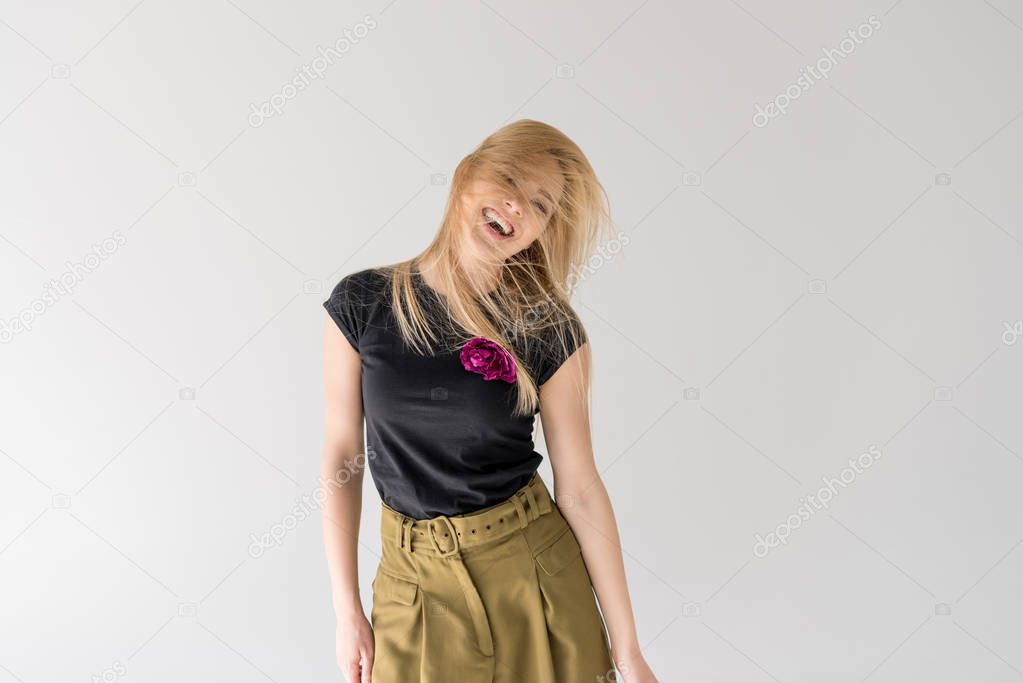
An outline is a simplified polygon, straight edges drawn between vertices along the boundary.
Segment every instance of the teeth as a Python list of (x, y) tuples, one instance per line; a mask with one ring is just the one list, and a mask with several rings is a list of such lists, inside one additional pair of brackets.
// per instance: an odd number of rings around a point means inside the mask
[(513, 231), (499, 215), (488, 209), (484, 209), (483, 213), (485, 218), (492, 224), (496, 225), (500, 230), (501, 233), (505, 235), (510, 235)]

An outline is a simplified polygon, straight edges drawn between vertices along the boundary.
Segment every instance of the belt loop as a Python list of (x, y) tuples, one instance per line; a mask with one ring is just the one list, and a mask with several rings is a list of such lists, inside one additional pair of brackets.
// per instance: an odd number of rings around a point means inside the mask
[(402, 540), (401, 547), (410, 554), (413, 553), (412, 540), (412, 527), (414, 523), (413, 519), (407, 517), (403, 517), (399, 533)]
[(539, 510), (540, 514), (548, 514), (551, 510), (551, 499), (549, 495), (546, 491), (541, 491), (540, 493)]
[(540, 512), (534, 492), (532, 488), (526, 488), (525, 493), (530, 505), (530, 513), (533, 520), (537, 519), (540, 515)]
[(511, 501), (515, 507), (519, 517), (520, 523), (520, 528), (525, 528), (528, 523), (526, 512), (521, 501), (518, 493), (512, 496)]

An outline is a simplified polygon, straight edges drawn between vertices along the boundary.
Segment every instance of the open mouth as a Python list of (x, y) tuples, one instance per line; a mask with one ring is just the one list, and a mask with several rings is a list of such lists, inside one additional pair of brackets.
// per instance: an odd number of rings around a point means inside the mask
[(482, 216), (491, 231), (504, 240), (514, 235), (515, 229), (513, 224), (497, 211), (489, 207), (484, 207), (482, 211)]

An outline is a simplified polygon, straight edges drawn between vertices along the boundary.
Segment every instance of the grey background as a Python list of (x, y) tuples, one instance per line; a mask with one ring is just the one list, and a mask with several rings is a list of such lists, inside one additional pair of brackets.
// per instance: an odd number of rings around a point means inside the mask
[[(293, 508), (316, 490), (322, 436), (321, 301), (341, 274), (417, 254), (437, 229), (452, 167), (481, 139), (506, 121), (528, 116), (557, 125), (582, 146), (608, 189), (624, 249), (594, 262), (575, 303), (589, 330), (596, 359), (594, 432), (596, 458), (616, 507), (643, 649), (661, 681), (1023, 681), (1023, 422), (1023, 299), (1023, 172), (1023, 7), (1016, 1), (757, 2), (325, 2), (102, 0), (0, 4), (0, 319), (31, 318), (31, 329), (8, 333), (0, 352), (0, 681), (337, 681), (329, 590), (318, 517), (299, 519)], [(266, 101), (367, 14), (377, 26), (261, 127), (249, 125), (250, 106)], [(871, 445), (883, 454), (764, 558), (753, 547)], [(752, 115), (873, 15), (881, 26), (765, 126)], [(367, 481), (361, 557), (364, 600), (379, 548), (376, 492)], [(79, 266), (97, 243), (120, 234), (123, 242), (87, 271)], [(251, 541), (277, 524), (290, 526), (279, 543), (252, 553)], [(73, 293), (42, 301), (49, 280), (75, 278)]]

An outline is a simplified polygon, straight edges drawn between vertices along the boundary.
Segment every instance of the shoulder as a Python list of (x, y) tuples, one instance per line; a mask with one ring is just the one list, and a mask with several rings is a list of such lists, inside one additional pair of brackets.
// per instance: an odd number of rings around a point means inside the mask
[(343, 276), (332, 289), (324, 305), (335, 318), (347, 316), (350, 325), (367, 322), (377, 312), (386, 308), (390, 289), (390, 274), (386, 267), (374, 267), (351, 272)]
[(566, 301), (557, 305), (551, 305), (545, 324), (541, 325), (538, 336), (541, 343), (549, 344), (563, 340), (578, 346), (586, 339), (586, 330), (581, 318), (573, 306)]
[(367, 329), (383, 326), (380, 320), (381, 311), (385, 310), (386, 297), (390, 279), (389, 274), (383, 269), (379, 267), (365, 269), (345, 274), (333, 288), (329, 296), (323, 303), (325, 309), (357, 351), (360, 347), (363, 334)]
[(369, 304), (374, 302), (379, 296), (385, 292), (390, 280), (389, 274), (384, 267), (371, 267), (349, 273), (343, 276), (331, 291), (331, 299), (337, 302)]
[(575, 309), (571, 304), (566, 304), (563, 309), (560, 321), (560, 324), (568, 330), (569, 334), (573, 334), (581, 337), (585, 339), (586, 335), (585, 327), (581, 318)]
[(384, 266), (377, 266), (351, 272), (343, 276), (337, 285), (349, 288), (368, 288), (379, 287), (390, 281), (390, 273), (388, 267)]
[(526, 342), (526, 355), (527, 363), (533, 372), (537, 386), (543, 385), (554, 373), (574, 352), (589, 340), (584, 324), (575, 309), (567, 301), (555, 305), (551, 304), (538, 313)]

